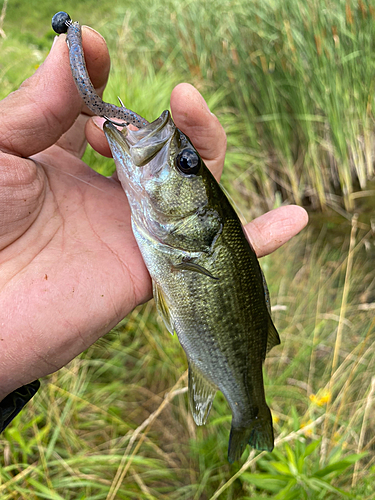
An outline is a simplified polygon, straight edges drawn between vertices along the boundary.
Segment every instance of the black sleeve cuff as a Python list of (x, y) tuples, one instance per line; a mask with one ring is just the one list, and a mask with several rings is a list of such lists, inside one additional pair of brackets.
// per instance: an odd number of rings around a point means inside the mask
[(35, 395), (38, 390), (40, 386), (39, 380), (35, 380), (35, 381), (29, 384), (23, 386), (14, 391), (4, 398), (0, 403), (0, 432), (2, 432), (22, 409), (31, 398)]

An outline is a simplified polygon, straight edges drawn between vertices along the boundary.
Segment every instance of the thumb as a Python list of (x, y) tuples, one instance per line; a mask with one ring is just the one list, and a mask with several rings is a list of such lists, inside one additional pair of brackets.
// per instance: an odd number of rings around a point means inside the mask
[[(68, 50), (65, 40), (65, 35), (60, 35), (55, 41), (49, 54), (44, 62), (32, 76), (23, 83), (19, 89), (12, 93), (0, 103), (0, 149), (6, 152), (25, 157), (35, 154), (54, 144), (64, 132), (70, 128), (81, 111), (83, 104), (73, 81), (69, 64)], [(110, 63), (108, 52), (104, 39), (95, 31), (86, 27), (83, 30), (83, 42), (88, 70), (95, 87), (104, 87), (108, 76)]]

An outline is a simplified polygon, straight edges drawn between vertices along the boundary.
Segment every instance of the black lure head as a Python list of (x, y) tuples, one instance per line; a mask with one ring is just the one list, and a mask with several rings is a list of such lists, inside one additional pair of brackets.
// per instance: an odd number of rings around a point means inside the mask
[(66, 33), (68, 29), (69, 23), (71, 23), (71, 20), (70, 15), (63, 11), (60, 11), (53, 16), (51, 24), (54, 31), (58, 34)]

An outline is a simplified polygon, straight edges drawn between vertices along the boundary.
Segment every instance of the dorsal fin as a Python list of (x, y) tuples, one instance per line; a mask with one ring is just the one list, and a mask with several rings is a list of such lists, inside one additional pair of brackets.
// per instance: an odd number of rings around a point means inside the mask
[(271, 349), (275, 346), (281, 343), (279, 335), (273, 323), (271, 316), (271, 307), (269, 291), (263, 271), (260, 269), (262, 277), (266, 305), (268, 312), (268, 330), (267, 341), (266, 354), (268, 354)]
[(269, 313), (270, 316), (271, 314), (271, 308), (270, 297), (268, 288), (264, 273), (263, 272), (261, 268), (260, 269), (262, 277), (263, 287), (264, 288), (266, 305)]
[(195, 423), (200, 426), (205, 424), (211, 408), (217, 389), (213, 384), (206, 379), (196, 367), (190, 359), (189, 361), (188, 383), (189, 395), (189, 401), (191, 410)]
[(266, 354), (275, 346), (280, 344), (281, 343), (280, 338), (275, 326), (274, 326), (273, 322), (269, 313), (268, 314), (268, 328), (267, 345)]

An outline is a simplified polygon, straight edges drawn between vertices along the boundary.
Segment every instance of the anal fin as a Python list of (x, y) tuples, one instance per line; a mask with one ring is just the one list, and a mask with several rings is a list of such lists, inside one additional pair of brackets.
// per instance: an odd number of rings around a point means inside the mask
[(218, 389), (205, 378), (191, 361), (189, 361), (188, 383), (190, 408), (195, 422), (198, 426), (203, 425), (206, 423), (217, 390)]

